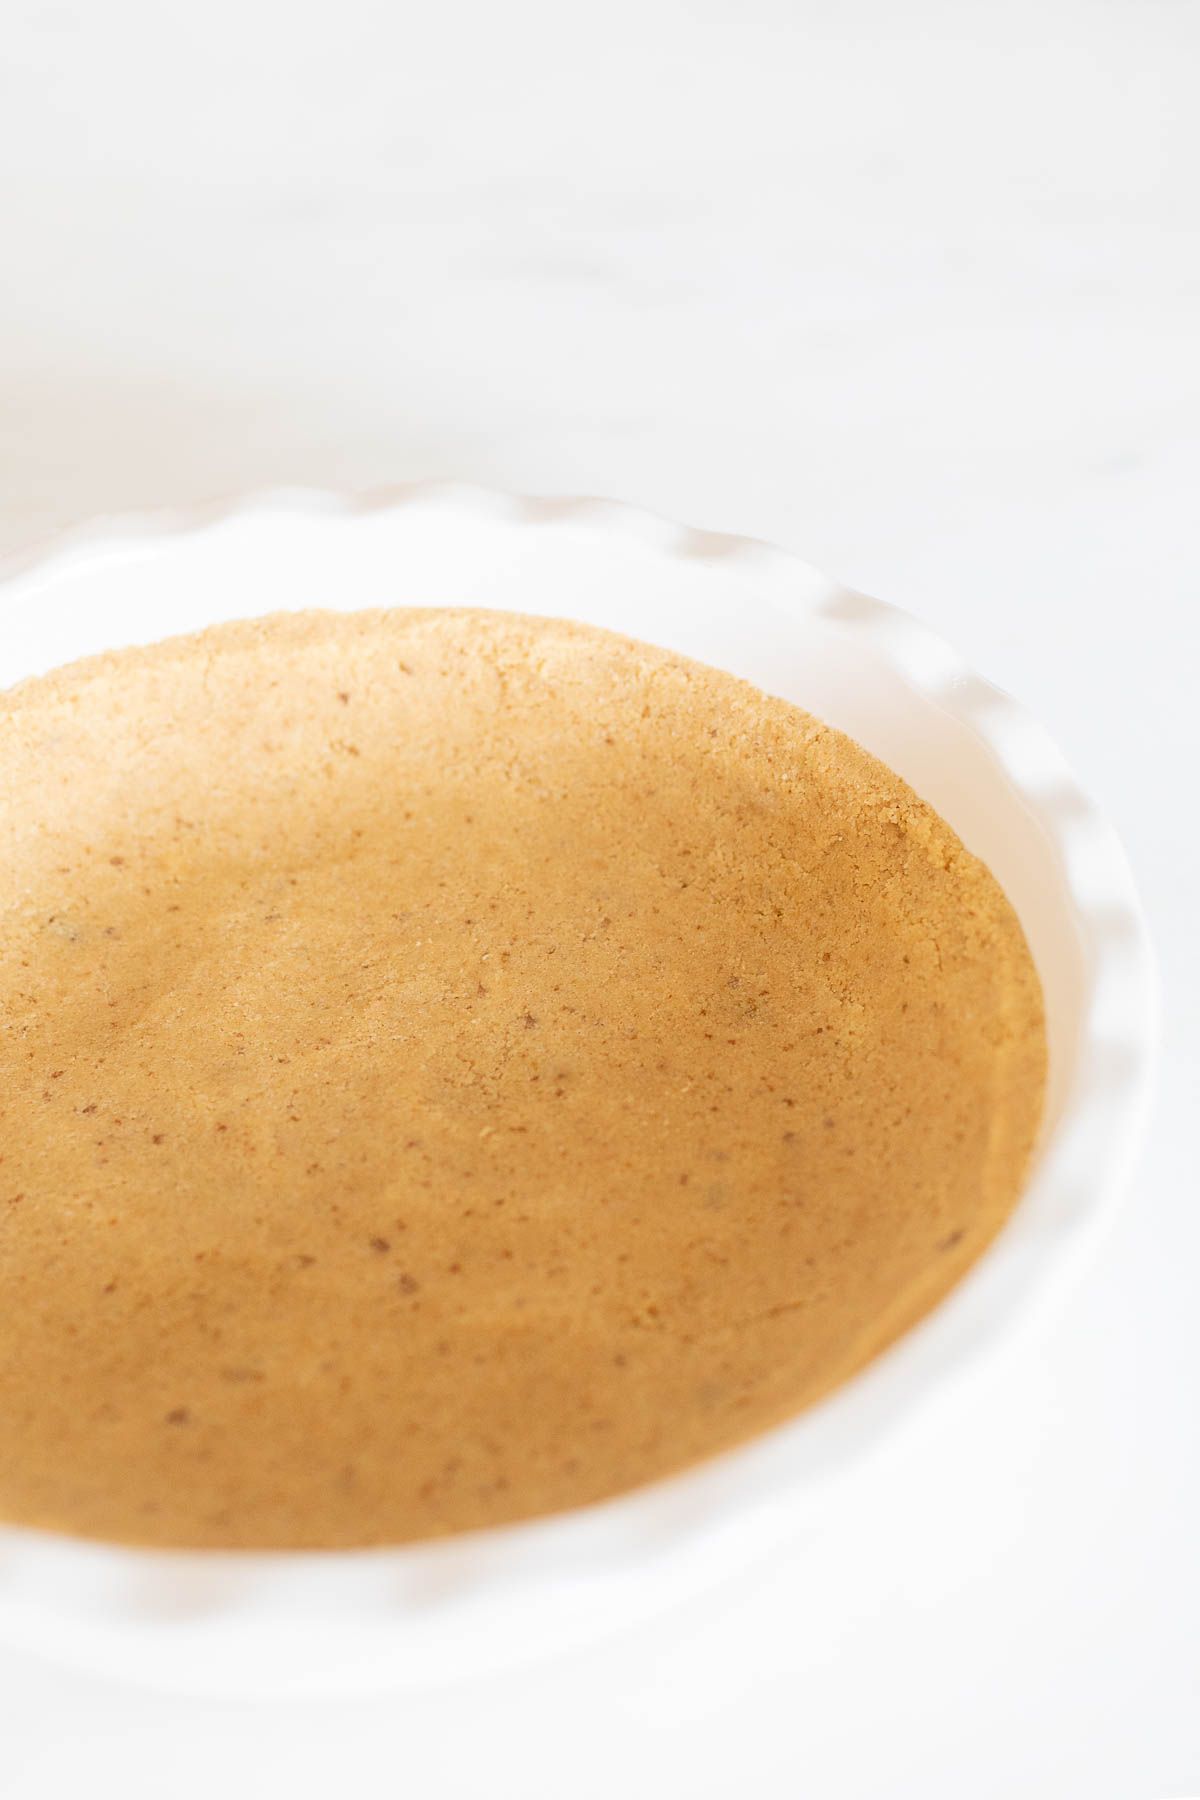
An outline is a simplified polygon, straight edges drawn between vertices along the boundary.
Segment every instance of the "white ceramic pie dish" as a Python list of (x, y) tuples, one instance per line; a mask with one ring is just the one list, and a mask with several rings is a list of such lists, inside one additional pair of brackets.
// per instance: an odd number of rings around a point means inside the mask
[(629, 1496), (553, 1519), (412, 1548), (368, 1552), (283, 1554), (141, 1552), (0, 1528), (0, 1638), (157, 1685), (239, 1693), (343, 1692), (452, 1678), (556, 1648), (632, 1620), (742, 1565), (814, 1520), (896, 1435), (952, 1406), (983, 1360), (1001, 1355), (1065, 1287), (1103, 1230), (1135, 1149), (1148, 1098), (1156, 1032), (1154, 979), (1145, 925), (1122, 849), (1042, 729), (908, 615), (841, 588), (777, 548), (685, 529), (609, 502), (525, 500), (459, 487), (416, 487), (363, 498), (279, 493), (178, 518), (118, 521), (59, 547), (0, 586), (0, 688), (77, 657), (270, 611), (316, 607), (468, 605), (564, 616), (623, 631), (730, 670), (807, 708), (852, 735), (905, 776), (994, 870), (1018, 910), (1045, 985), (1051, 1064), (1046, 1126), (1035, 1172), (1013, 1220), (973, 1272), (925, 1322), (828, 1402), (747, 1447)]

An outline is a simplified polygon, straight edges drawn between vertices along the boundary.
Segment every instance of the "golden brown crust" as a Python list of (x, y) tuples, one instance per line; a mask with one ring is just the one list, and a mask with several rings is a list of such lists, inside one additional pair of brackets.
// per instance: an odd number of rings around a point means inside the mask
[(582, 627), (498, 614), (403, 611), (275, 616), (77, 665), (0, 699), (0, 1517), (92, 1535), (148, 1543), (298, 1546), (399, 1542), (580, 1504), (677, 1468), (780, 1422), (845, 1378), (944, 1293), (1000, 1227), (1019, 1195), (1039, 1116), (1046, 1058), (1039, 985), (1016, 918), (991, 875), (901, 780), (848, 740), (788, 705), (677, 656)]

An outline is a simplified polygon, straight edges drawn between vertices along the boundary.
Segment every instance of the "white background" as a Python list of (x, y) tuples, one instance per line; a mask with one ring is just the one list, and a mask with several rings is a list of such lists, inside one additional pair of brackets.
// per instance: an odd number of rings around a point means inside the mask
[(774, 536), (846, 580), (920, 612), (1043, 718), (1124, 831), (1152, 913), (1168, 990), (1167, 1046), (1159, 1109), (1122, 1220), (1099, 1265), (1047, 1338), (983, 1387), (955, 1437), (915, 1451), (817, 1540), (655, 1627), (540, 1670), (414, 1698), (298, 1707), (169, 1701), (0, 1656), (0, 1790), (7, 1800), (272, 1794), (598, 1800), (612, 1796), (808, 1796), (821, 1800), (1166, 1800), (1200, 1791), (1200, 1228), (1195, 1116), (1200, 1098), (1197, 819), (1200, 647), (1200, 8), (1186, 0), (610, 0), (584, 7), (569, 0), (221, 0), (185, 7), (140, 0), (6, 0), (0, 36), (0, 552), (99, 512), (180, 503), (262, 482), (371, 484), (433, 475), (630, 498), (703, 525)]

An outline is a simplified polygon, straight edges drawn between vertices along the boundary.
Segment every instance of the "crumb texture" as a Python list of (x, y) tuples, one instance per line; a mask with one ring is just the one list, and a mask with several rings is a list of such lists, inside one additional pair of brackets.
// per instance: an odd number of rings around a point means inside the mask
[(0, 1518), (89, 1536), (169, 1545), (334, 1546), (403, 1542), (580, 1505), (677, 1469), (783, 1421), (842, 1381), (938, 1300), (996, 1233), (1018, 1198), (1039, 1117), (1046, 1059), (1039, 983), (1015, 916), (992, 876), (901, 780), (837, 732), (732, 678), (646, 646), (577, 626), (472, 611), (277, 616), (78, 665), (0, 696)]

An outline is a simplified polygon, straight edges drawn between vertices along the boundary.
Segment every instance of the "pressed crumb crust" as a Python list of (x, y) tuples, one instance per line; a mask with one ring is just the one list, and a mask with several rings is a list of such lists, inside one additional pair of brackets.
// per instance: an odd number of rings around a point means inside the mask
[(411, 611), (278, 616), (77, 665), (0, 697), (0, 1517), (92, 1537), (194, 1546), (344, 1546), (401, 1542), (573, 1507), (680, 1468), (779, 1423), (845, 1379), (937, 1301), (992, 1238), (1018, 1200), (1040, 1114), (1046, 1054), (1039, 984), (1016, 917), (991, 874), (899, 778), (839, 733), (732, 678), (656, 649), (573, 625), (482, 612)]

